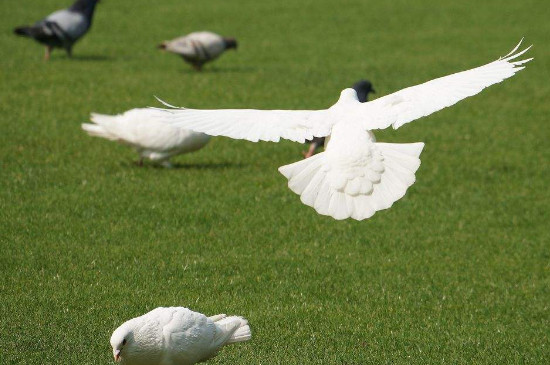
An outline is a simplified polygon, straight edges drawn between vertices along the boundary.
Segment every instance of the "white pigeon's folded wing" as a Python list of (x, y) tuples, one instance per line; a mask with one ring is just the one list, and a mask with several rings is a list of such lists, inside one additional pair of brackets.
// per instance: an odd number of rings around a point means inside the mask
[[(212, 338), (215, 334), (216, 327), (206, 316), (200, 313), (192, 311), (186, 308), (172, 308), (173, 312), (168, 322), (163, 323), (162, 329), (163, 341), (167, 351), (177, 358), (177, 353), (183, 353), (184, 357), (194, 357), (194, 363), (203, 357), (206, 352), (208, 354)], [(178, 363), (184, 363), (183, 361)]]
[(316, 136), (320, 137), (328, 135), (331, 129), (332, 123), (329, 119), (327, 110), (270, 110), (236, 109), (203, 110), (182, 108), (162, 109), (155, 109), (154, 118), (169, 123), (174, 126), (201, 132), (214, 136), (224, 136), (236, 139), (243, 139), (254, 142), (263, 141), (277, 142), (282, 138), (301, 143)]
[(521, 41), (509, 54), (483, 66), (436, 79), (422, 84), (403, 89), (397, 92), (358, 106), (361, 110), (361, 114), (365, 116), (365, 128), (369, 130), (386, 128), (391, 125), (395, 129), (416, 119), (423, 117), (450, 106), (461, 100), (479, 93), (485, 88), (512, 76), (524, 67), (523, 65), (532, 59), (513, 61), (526, 52), (530, 47), (515, 54), (520, 45)]

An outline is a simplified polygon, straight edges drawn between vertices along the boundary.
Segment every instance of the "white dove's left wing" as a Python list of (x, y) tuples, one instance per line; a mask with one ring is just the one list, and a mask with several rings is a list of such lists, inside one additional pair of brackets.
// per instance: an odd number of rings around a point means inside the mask
[(156, 112), (148, 117), (169, 123), (174, 126), (205, 133), (212, 136), (224, 136), (236, 139), (243, 139), (254, 142), (263, 141), (277, 142), (282, 138), (302, 143), (307, 139), (329, 135), (333, 122), (330, 120), (328, 110), (271, 110), (237, 109), (204, 110), (180, 108), (165, 109), (155, 108)]
[(374, 129), (382, 129), (391, 126), (396, 129), (402, 125), (450, 106), (461, 100), (479, 93), (485, 88), (510, 77), (525, 67), (522, 65), (533, 59), (531, 58), (517, 61), (513, 61), (529, 50), (531, 46), (515, 54), (521, 44), (521, 41), (509, 54), (483, 66), (432, 80), (422, 84), (406, 88), (397, 92), (357, 106), (365, 117), (364, 127), (369, 130)]

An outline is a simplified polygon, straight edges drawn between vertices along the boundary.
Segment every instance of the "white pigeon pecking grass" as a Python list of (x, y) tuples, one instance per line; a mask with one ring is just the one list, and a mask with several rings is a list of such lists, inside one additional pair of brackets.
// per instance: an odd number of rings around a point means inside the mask
[(171, 167), (170, 158), (179, 154), (189, 153), (203, 148), (209, 141), (211, 137), (205, 134), (174, 126), (170, 124), (150, 118), (148, 114), (140, 112), (130, 118), (119, 118), (115, 116), (92, 114), (91, 119), (94, 124), (86, 123), (82, 124), (82, 129), (92, 136), (100, 137), (125, 144), (135, 148), (140, 156), (139, 165), (143, 165), (143, 159), (146, 158), (165, 167)]
[(521, 41), (511, 52), (495, 61), (479, 67), (432, 80), (365, 103), (360, 103), (354, 89), (346, 89), (341, 92), (339, 100), (330, 108), (322, 110), (268, 110), (234, 109), (205, 110), (178, 108), (165, 104), (171, 109), (134, 109), (116, 117), (129, 122), (145, 113), (150, 119), (214, 136), (220, 135), (254, 142), (261, 141), (277, 142), (282, 138), (302, 143), (307, 139), (326, 136), (330, 138), (325, 151), (307, 159), (278, 168), (287, 179), (289, 188), (300, 196), (303, 203), (314, 208), (318, 213), (338, 219), (352, 218), (358, 220), (369, 218), (377, 211), (390, 208), (394, 202), (404, 196), (407, 190), (415, 181), (415, 173), (420, 165), (420, 156), (424, 143), (397, 144), (376, 142), (372, 129), (396, 128), (450, 106), (514, 75), (531, 59), (516, 60), (531, 47), (515, 53), (520, 47)]
[(210, 317), (183, 307), (159, 307), (139, 317), (130, 320), (124, 323), (113, 332), (110, 340), (115, 361), (125, 365), (188, 365), (207, 360), (215, 356), (222, 347), (231, 344), (251, 340), (251, 332), (247, 320), (241, 317), (222, 314)]

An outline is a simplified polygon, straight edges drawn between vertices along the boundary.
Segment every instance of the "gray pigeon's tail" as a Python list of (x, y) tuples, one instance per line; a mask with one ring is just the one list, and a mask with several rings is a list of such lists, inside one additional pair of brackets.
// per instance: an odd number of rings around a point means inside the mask
[(32, 37), (32, 33), (31, 28), (32, 27), (26, 26), (15, 27), (14, 32), (15, 34), (23, 36)]

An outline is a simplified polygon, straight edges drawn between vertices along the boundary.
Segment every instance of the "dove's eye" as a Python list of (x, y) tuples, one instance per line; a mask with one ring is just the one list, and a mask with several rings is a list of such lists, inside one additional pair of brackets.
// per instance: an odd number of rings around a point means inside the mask
[(122, 345), (125, 345), (127, 341), (125, 340), (127, 339), (123, 339)]

